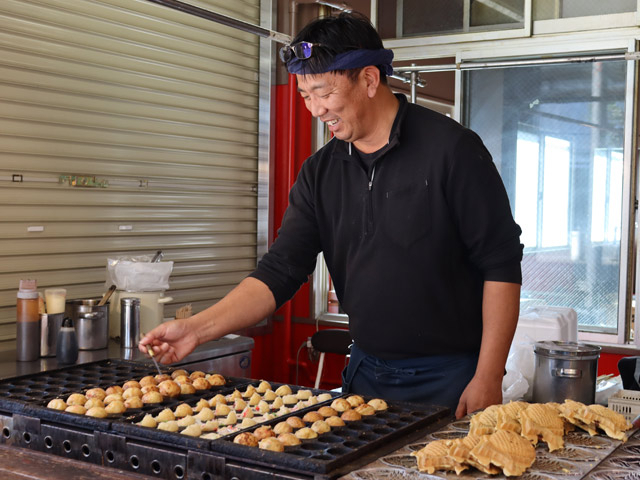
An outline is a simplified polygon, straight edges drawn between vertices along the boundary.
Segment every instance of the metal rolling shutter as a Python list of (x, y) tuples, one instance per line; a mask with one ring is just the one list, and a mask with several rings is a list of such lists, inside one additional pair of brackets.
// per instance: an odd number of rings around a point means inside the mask
[[(163, 248), (165, 259), (175, 261), (166, 313), (172, 315), (177, 307), (190, 302), (197, 312), (220, 298), (256, 266), (258, 154), (259, 37), (142, 0), (1, 0), (0, 13), (0, 350), (13, 348), (15, 335), (15, 296), (20, 278), (37, 278), (39, 289), (55, 286), (67, 287), (69, 298), (95, 297), (104, 292), (106, 258), (111, 256), (149, 254)], [(191, 4), (260, 25), (260, 0), (199, 0)]]

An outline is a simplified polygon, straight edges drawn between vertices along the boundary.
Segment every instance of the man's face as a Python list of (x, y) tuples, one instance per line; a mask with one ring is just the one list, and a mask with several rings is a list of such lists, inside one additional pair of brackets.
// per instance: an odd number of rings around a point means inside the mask
[(364, 114), (367, 96), (366, 84), (359, 78), (354, 82), (345, 75), (329, 73), (310, 75), (297, 75), (298, 90), (305, 102), (306, 106), (313, 116), (324, 122), (335, 137), (343, 141), (354, 142), (362, 138), (367, 134), (365, 125), (366, 115)]

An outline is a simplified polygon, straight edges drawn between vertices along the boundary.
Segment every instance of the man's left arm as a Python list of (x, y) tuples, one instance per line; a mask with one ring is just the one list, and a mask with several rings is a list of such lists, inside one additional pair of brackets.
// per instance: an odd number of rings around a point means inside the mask
[(457, 418), (494, 404), (502, 404), (502, 382), (506, 361), (517, 324), (519, 312), (520, 291), (521, 285), (514, 283), (491, 281), (485, 281), (483, 289), (482, 315), (483, 321), (483, 331), (478, 364), (474, 376), (463, 392), (455, 413)]

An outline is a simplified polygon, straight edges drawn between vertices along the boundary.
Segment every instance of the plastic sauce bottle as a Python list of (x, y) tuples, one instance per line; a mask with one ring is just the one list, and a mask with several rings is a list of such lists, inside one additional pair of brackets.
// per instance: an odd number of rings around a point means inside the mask
[(76, 362), (78, 358), (78, 344), (76, 332), (71, 319), (72, 318), (66, 317), (63, 320), (62, 325), (58, 333), (56, 348), (56, 356), (58, 364), (63, 365), (72, 364)]
[(38, 359), (40, 355), (40, 327), (39, 304), (39, 295), (36, 289), (37, 285), (36, 280), (20, 280), (19, 289), (17, 296), (16, 340), (16, 357), (18, 361), (34, 361)]

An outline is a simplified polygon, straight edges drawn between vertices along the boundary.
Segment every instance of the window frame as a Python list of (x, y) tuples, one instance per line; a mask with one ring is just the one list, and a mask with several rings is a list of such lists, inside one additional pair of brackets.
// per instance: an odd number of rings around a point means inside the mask
[[(640, 348), (640, 329), (639, 322), (634, 322), (634, 332), (631, 331), (632, 299), (634, 290), (640, 292), (640, 277), (633, 281), (634, 274), (640, 267), (640, 255), (634, 257), (637, 246), (638, 231), (635, 226), (637, 212), (631, 199), (635, 197), (637, 188), (636, 167), (637, 157), (635, 135), (636, 130), (635, 117), (637, 110), (636, 74), (638, 66), (636, 61), (629, 59), (627, 63), (625, 95), (623, 191), (621, 234), (617, 334), (578, 331), (578, 341), (616, 345), (634, 345)], [(604, 55), (614, 52), (634, 53), (638, 51), (637, 34), (631, 36), (623, 30), (606, 37), (600, 33), (567, 35), (565, 41), (560, 42), (555, 38), (556, 46), (552, 45), (549, 38), (533, 38), (521, 41), (515, 40), (509, 45), (497, 47), (491, 60), (504, 60), (510, 58), (540, 58), (546, 56), (561, 55), (571, 51), (575, 54)], [(467, 50), (456, 53), (456, 63), (488, 61), (485, 48), (473, 45)], [(456, 75), (455, 119), (459, 121), (462, 117), (463, 72), (458, 68)], [(605, 15), (602, 22), (607, 23)]]

